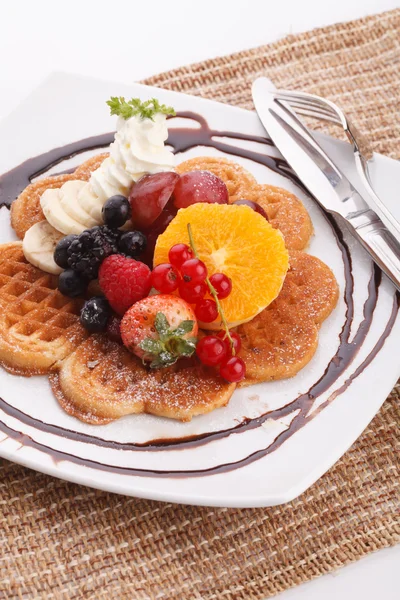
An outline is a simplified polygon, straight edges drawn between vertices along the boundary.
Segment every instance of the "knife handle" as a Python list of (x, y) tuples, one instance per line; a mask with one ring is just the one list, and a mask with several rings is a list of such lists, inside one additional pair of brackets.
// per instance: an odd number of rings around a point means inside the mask
[(400, 245), (380, 220), (373, 222), (366, 223), (355, 228), (355, 232), (361, 243), (371, 255), (373, 259), (394, 284), (399, 292), (400, 290)]

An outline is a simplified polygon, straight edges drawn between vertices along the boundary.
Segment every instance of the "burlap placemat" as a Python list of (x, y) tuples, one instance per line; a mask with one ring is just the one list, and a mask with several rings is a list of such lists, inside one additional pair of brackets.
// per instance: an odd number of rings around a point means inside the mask
[[(400, 448), (399, 433), (400, 411), (400, 389), (396, 387), (372, 423), (348, 453), (304, 495), (287, 505), (268, 509), (235, 510), (188, 507), (127, 498), (97, 491), (60, 481), (4, 461), (0, 463), (1, 492), (0, 598), (56, 599), (107, 598), (151, 600), (216, 599), (247, 600), (262, 599), (356, 560), (374, 550), (395, 544), (400, 540)], [(287, 38), (274, 44), (205, 62), (151, 78), (150, 83), (216, 99), (251, 108), (249, 84), (256, 75), (267, 74), (278, 86), (296, 88), (322, 94), (336, 101), (353, 115), (363, 131), (370, 134), (376, 150), (399, 159), (400, 37), (400, 9), (388, 13)]]

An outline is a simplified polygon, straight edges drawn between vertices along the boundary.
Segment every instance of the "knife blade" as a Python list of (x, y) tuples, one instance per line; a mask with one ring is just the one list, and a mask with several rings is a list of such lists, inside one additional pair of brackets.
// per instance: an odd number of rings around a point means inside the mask
[(378, 216), (368, 205), (356, 189), (325, 152), (286, 102), (275, 97), (269, 81), (265, 78), (259, 78), (253, 82), (252, 90), (253, 100), (258, 115), (264, 127), (278, 149), (303, 183), (312, 194), (324, 210), (343, 219), (348, 228), (370, 254), (372, 258), (386, 274), (400, 292), (400, 245), (395, 239)]

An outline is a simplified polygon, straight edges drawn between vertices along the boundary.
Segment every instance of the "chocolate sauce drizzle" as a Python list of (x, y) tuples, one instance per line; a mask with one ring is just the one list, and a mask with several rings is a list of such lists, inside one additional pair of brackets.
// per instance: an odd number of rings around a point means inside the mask
[[(336, 352), (329, 362), (322, 376), (309, 390), (282, 407), (252, 419), (246, 418), (236, 426), (228, 429), (191, 436), (185, 438), (152, 440), (145, 443), (125, 443), (107, 440), (46, 423), (30, 416), (0, 399), (0, 409), (10, 416), (31, 427), (72, 440), (114, 449), (133, 451), (161, 451), (191, 448), (259, 427), (268, 419), (277, 420), (297, 412), (288, 428), (284, 431), (269, 445), (238, 461), (201, 470), (172, 471), (125, 468), (101, 463), (53, 449), (40, 443), (0, 422), (0, 430), (24, 444), (46, 452), (56, 461), (64, 460), (107, 471), (136, 475), (168, 477), (204, 476), (231, 470), (247, 465), (274, 451), (338, 396), (343, 393), (371, 362), (383, 346), (394, 325), (400, 305), (400, 294), (395, 294), (391, 314), (384, 330), (376, 344), (367, 357), (347, 379), (318, 408), (311, 412), (317, 398), (330, 389), (351, 364), (363, 344), (371, 325), (381, 282), (381, 272), (375, 265), (368, 285), (368, 295), (363, 308), (363, 318), (351, 341), (350, 337), (354, 314), (354, 285), (350, 252), (341, 229), (333, 217), (325, 214), (331, 226), (342, 255), (345, 279), (344, 297), (346, 305), (345, 321), (339, 336), (339, 344)], [(175, 153), (184, 152), (197, 146), (212, 147), (226, 154), (246, 158), (288, 178), (304, 191), (308, 192), (285, 160), (228, 143), (214, 138), (224, 138), (256, 142), (265, 146), (274, 146), (270, 138), (210, 129), (206, 121), (202, 116), (189, 111), (178, 113), (177, 117), (189, 119), (200, 124), (195, 128), (170, 128), (168, 142), (173, 148)], [(67, 159), (87, 151), (108, 146), (113, 141), (114, 133), (108, 133), (69, 144), (28, 160), (0, 177), (0, 206), (10, 207), (11, 203), (32, 180)]]

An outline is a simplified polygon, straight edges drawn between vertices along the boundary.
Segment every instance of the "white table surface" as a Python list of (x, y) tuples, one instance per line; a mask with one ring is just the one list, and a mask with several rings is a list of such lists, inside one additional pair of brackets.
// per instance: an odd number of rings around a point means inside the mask
[[(399, 0), (337, 0), (333, 2), (316, 0), (202, 0), (198, 3), (187, 0), (153, 0), (149, 2), (134, 0), (119, 0), (115, 2), (100, 0), (69, 0), (65, 2), (50, 0), (14, 0), (0, 3), (1, 36), (0, 43), (0, 119), (5, 116), (42, 80), (53, 71), (67, 71), (95, 77), (129, 83), (178, 66), (274, 41), (286, 35), (399, 7)], [(400, 550), (400, 546), (373, 554), (355, 564), (281, 594), (282, 600), (359, 600), (398, 600), (400, 596)]]

